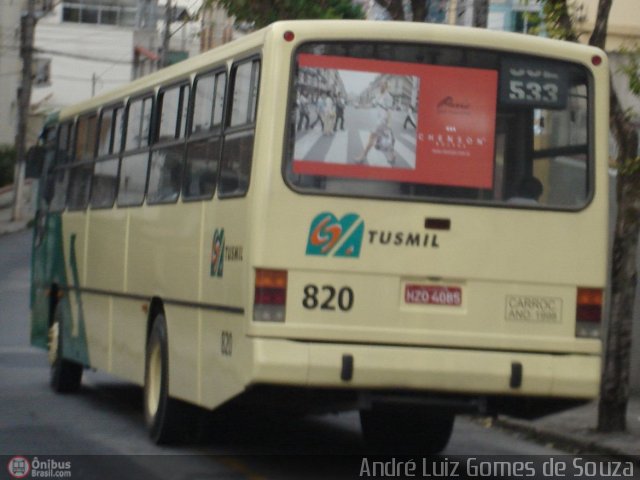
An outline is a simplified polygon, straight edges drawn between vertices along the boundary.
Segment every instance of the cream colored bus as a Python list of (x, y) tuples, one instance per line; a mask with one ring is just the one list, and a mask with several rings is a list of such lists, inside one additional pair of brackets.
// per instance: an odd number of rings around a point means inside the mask
[(601, 347), (599, 337), (606, 272), (608, 68), (606, 56), (597, 49), (522, 35), (417, 23), (338, 21), (278, 22), (244, 38), (135, 81), (125, 87), (60, 111), (44, 128), (45, 156), (33, 250), (32, 343), (49, 348), (55, 391), (78, 390), (84, 368), (97, 368), (144, 386), (146, 420), (154, 442), (170, 442), (184, 422), (180, 410), (186, 402), (210, 409), (240, 399), (300, 412), (359, 409), (364, 438), (376, 447), (416, 448), (425, 455), (445, 448), (458, 412), (536, 416), (594, 398), (598, 393)]

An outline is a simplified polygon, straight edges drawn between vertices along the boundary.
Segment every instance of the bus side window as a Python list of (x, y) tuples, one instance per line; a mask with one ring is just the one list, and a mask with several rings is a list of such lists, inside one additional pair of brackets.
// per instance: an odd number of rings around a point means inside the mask
[(153, 97), (149, 95), (144, 97), (130, 100), (127, 110), (127, 115), (125, 143), (125, 148), (121, 163), (118, 195), (117, 200), (118, 206), (138, 206), (142, 204), (146, 188), (149, 157), (149, 144)]
[(231, 81), (230, 112), (224, 138), (223, 146), (221, 172), (218, 181), (220, 197), (235, 197), (245, 195), (249, 186), (249, 180), (253, 150), (260, 69), (260, 60), (253, 59), (235, 65), (232, 71)]
[(50, 206), (50, 211), (57, 212), (64, 210), (67, 199), (67, 193), (69, 182), (69, 162), (71, 155), (71, 137), (73, 122), (68, 122), (60, 126), (57, 140), (54, 167), (51, 173), (53, 185), (53, 191)]
[(148, 204), (177, 202), (181, 187), (185, 145), (184, 141), (186, 132), (189, 91), (189, 84), (183, 83), (172, 87), (161, 90), (158, 95), (157, 106), (158, 131), (156, 141), (152, 148), (147, 199)]
[(44, 144), (43, 142), (44, 152), (43, 167), (41, 177), (40, 199), (38, 205), (38, 209), (48, 209), (54, 194), (54, 176), (52, 170), (54, 166), (56, 150), (57, 134), (57, 127), (47, 127), (43, 136)]
[(222, 140), (221, 133), (226, 84), (226, 71), (218, 71), (205, 74), (196, 78), (192, 95), (193, 114), (191, 132), (187, 144), (186, 165), (183, 188), (183, 196), (187, 199), (209, 199), (213, 197), (218, 176), (218, 170)]
[(103, 109), (99, 122), (98, 155), (93, 174), (91, 194), (91, 208), (111, 208), (115, 200), (118, 185), (117, 181), (118, 177), (119, 161), (118, 155), (121, 149), (124, 107), (120, 105)]
[(93, 163), (96, 144), (97, 114), (91, 114), (80, 117), (76, 124), (74, 162), (71, 168), (70, 177), (70, 182), (68, 196), (68, 207), (72, 210), (80, 210), (86, 208), (89, 200), (89, 196), (93, 171)]

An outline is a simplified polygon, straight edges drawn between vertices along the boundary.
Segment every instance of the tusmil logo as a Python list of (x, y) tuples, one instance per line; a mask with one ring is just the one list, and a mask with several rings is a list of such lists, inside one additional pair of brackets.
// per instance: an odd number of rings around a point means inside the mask
[(225, 246), (224, 229), (216, 229), (213, 235), (212, 244), (211, 262), (210, 271), (210, 276), (215, 277), (223, 277), (223, 255)]
[(329, 212), (323, 212), (315, 217), (310, 226), (309, 234), (306, 251), (307, 255), (346, 257), (359, 258), (361, 246), (364, 230), (364, 221), (356, 213), (348, 213), (338, 220), (336, 216)]

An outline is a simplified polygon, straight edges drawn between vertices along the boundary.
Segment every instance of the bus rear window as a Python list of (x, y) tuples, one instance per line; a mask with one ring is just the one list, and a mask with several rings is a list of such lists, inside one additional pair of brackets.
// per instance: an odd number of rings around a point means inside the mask
[(591, 195), (592, 164), (589, 129), (589, 71), (579, 65), (543, 58), (472, 49), (421, 45), (342, 43), (312, 43), (297, 49), (290, 97), (288, 145), (285, 164), (285, 179), (297, 192), (461, 203), (474, 203), (566, 209), (580, 209), (586, 205)]

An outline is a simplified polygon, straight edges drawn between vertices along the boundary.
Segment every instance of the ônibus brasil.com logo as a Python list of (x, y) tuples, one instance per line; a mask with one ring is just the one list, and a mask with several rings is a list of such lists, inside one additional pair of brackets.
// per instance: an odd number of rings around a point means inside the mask
[(28, 475), (31, 470), (31, 466), (29, 460), (24, 457), (20, 456), (14, 456), (9, 462), (7, 467), (10, 475), (14, 478), (24, 478)]
[(30, 460), (22, 456), (15, 456), (8, 461), (7, 470), (12, 478), (22, 479), (27, 477), (50, 478), (71, 478), (71, 462), (52, 459), (38, 459), (38, 457), (34, 457)]

